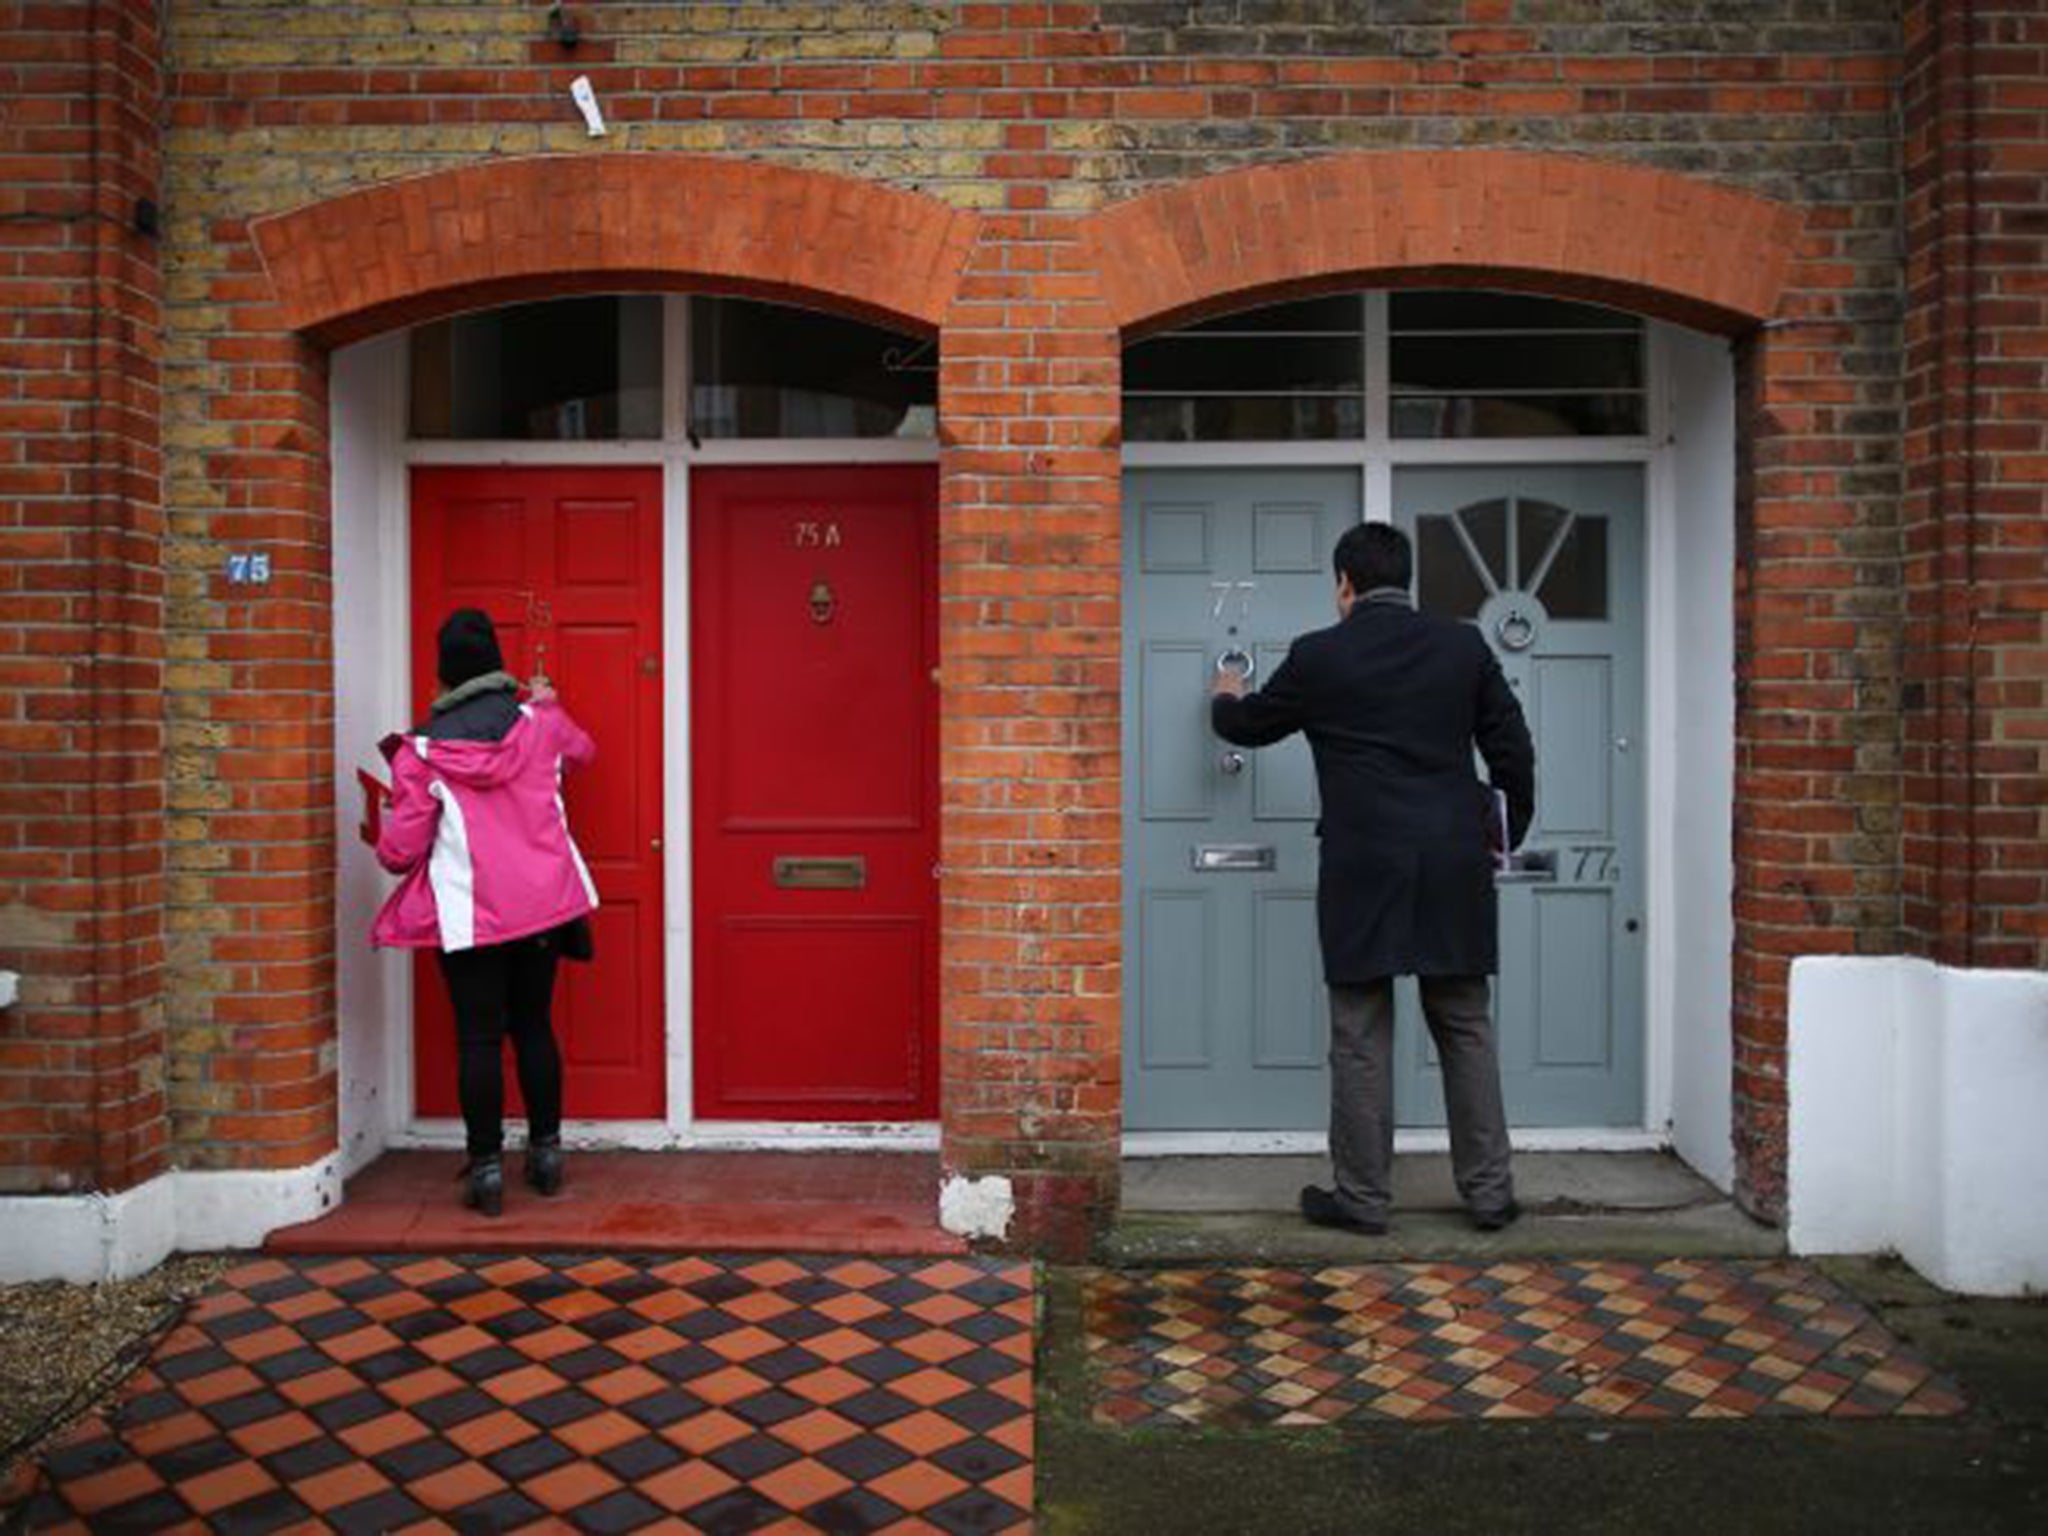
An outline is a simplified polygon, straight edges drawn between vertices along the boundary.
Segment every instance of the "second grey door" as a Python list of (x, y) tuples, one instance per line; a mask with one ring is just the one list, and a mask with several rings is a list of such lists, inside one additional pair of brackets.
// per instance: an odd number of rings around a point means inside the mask
[[(1643, 470), (1638, 464), (1397, 468), (1394, 479), (1394, 515), (1416, 538), (1418, 599), (1425, 610), (1474, 623), (1492, 646), (1523, 707), (1536, 745), (1538, 802), (1525, 846), (1545, 867), (1504, 877), (1499, 890), (1500, 969), (1493, 996), (1505, 1097), (1514, 1126), (1635, 1126), (1642, 1120), (1644, 839), (1643, 660)], [(1398, 1103), (1403, 1125), (1443, 1124), (1440, 1077), (1410, 987), (1400, 991)]]

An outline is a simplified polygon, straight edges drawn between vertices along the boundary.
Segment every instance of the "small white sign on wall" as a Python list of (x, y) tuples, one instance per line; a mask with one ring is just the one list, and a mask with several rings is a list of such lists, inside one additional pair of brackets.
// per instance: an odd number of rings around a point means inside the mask
[(228, 553), (225, 563), (225, 574), (229, 585), (248, 586), (268, 585), (271, 579), (272, 567), (271, 554), (263, 551), (242, 551)]

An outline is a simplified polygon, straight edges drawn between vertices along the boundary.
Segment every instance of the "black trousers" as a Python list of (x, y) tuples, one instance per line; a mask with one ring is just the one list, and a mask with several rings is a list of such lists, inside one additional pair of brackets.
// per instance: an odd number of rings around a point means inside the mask
[(520, 1088), (525, 1101), (530, 1142), (556, 1137), (561, 1130), (562, 1062), (551, 1028), (551, 1000), (559, 952), (552, 935), (537, 936), (438, 955), (455, 1014), (458, 1048), (458, 1090), (465, 1124), (467, 1151), (472, 1159), (497, 1155), (503, 1146), (503, 1043), (509, 1036), (515, 1053)]

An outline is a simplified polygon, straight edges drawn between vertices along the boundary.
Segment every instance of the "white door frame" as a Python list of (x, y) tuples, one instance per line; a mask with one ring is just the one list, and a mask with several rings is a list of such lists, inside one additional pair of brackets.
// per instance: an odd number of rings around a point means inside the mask
[[(1677, 508), (1670, 447), (1675, 442), (1670, 357), (1673, 332), (1661, 322), (1646, 321), (1647, 434), (1639, 437), (1453, 440), (1394, 439), (1390, 434), (1387, 377), (1388, 299), (1384, 291), (1365, 294), (1366, 431), (1361, 438), (1332, 441), (1265, 443), (1127, 444), (1122, 451), (1122, 469), (1352, 466), (1361, 474), (1362, 505), (1368, 521), (1390, 521), (1395, 469), (1434, 465), (1636, 463), (1644, 468), (1645, 559), (1645, 887), (1643, 1123), (1636, 1127), (1536, 1128), (1514, 1130), (1515, 1145), (1526, 1150), (1630, 1150), (1670, 1147), (1673, 1137), (1674, 934), (1671, 927), (1679, 869), (1672, 831), (1676, 784), (1672, 739), (1680, 666), (1676, 635), (1673, 519)], [(1327, 1144), (1321, 1132), (1126, 1132), (1125, 1155), (1321, 1153)], [(1417, 1128), (1397, 1131), (1398, 1151), (1447, 1150), (1447, 1129)]]
[[(689, 347), (687, 295), (666, 295), (663, 302), (662, 436), (656, 440), (563, 442), (410, 440), (407, 436), (408, 353), (402, 331), (362, 343), (364, 367), (336, 370), (336, 390), (374, 391), (374, 405), (337, 401), (333, 414), (337, 522), (358, 514), (339, 491), (374, 476), (374, 516), (382, 558), (375, 583), (379, 641), (372, 656), (337, 657), (337, 693), (360, 690), (376, 701), (367, 712), (388, 724), (409, 719), (410, 681), (409, 481), (414, 466), (626, 466), (658, 468), (662, 477), (664, 967), (666, 1116), (658, 1120), (564, 1120), (563, 1136), (573, 1146), (642, 1149), (936, 1149), (940, 1136), (937, 1121), (854, 1123), (700, 1121), (693, 1112), (693, 1031), (689, 549), (690, 471), (700, 466), (938, 463), (936, 440), (866, 439), (768, 439), (691, 441), (686, 428)], [(463, 1144), (460, 1120), (414, 1115), (412, 966), (404, 953), (380, 952), (375, 982), (359, 1002), (385, 1021), (380, 1124), (363, 1128), (379, 1147), (456, 1148)], [(368, 754), (369, 742), (342, 741), (337, 752), (343, 858), (349, 858), (359, 809), (353, 769)], [(372, 600), (345, 586), (337, 561), (335, 605)], [(363, 933), (341, 932), (337, 947), (366, 944)], [(375, 1154), (367, 1144), (351, 1170)]]

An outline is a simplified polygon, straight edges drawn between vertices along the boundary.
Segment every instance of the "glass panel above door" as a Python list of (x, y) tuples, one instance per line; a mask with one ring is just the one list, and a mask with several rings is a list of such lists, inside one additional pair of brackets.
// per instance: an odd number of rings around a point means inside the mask
[(690, 298), (691, 374), (689, 421), (691, 432), (704, 439), (936, 437), (937, 343), (858, 321), (791, 306), (739, 299)]
[(1292, 441), (1356, 438), (1365, 433), (1363, 299), (1356, 293), (1249, 309), (1131, 343), (1124, 351), (1124, 437), (1131, 442)]
[(1515, 294), (1424, 290), (1389, 296), (1389, 422), (1392, 437), (1413, 439), (1640, 435), (1647, 430), (1645, 328), (1641, 318), (1601, 306)]
[(568, 298), (485, 310), (420, 325), (409, 332), (410, 434), (415, 439), (561, 440), (656, 439), (661, 431), (662, 301), (658, 296), (627, 295)]
[(1368, 334), (1366, 294), (1340, 294), (1238, 311), (1130, 342), (1123, 353), (1123, 424), (1126, 443), (1352, 440), (1367, 435), (1367, 356), (1384, 356), (1386, 429), (1394, 439), (1544, 438), (1642, 435), (1647, 429), (1646, 326), (1640, 317), (1599, 305), (1487, 290), (1403, 290), (1386, 295), (1387, 331)]

